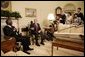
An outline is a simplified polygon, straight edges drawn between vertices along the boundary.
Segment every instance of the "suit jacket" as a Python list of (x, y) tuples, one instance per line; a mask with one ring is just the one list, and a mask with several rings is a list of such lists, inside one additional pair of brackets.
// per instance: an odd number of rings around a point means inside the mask
[[(30, 32), (29, 30), (30, 34), (33, 34), (34, 30), (33, 31), (34, 27), (34, 24), (30, 24)], [(33, 28), (33, 29), (32, 30), (32, 28)]]
[(16, 40), (16, 42), (21, 42), (24, 47), (25, 50), (28, 46), (29, 44), (30, 46), (30, 40), (27, 36), (23, 36), (20, 34), (18, 33), (20, 32), (14, 31), (15, 26), (14, 28), (14, 26), (8, 27), (10, 26), (5, 26), (3, 29), (4, 34), (7, 36), (14, 37)]
[(62, 20), (60, 22), (64, 24), (65, 24), (66, 18), (65, 14), (61, 15)]
[(14, 26), (8, 27), (10, 26), (5, 26), (3, 29), (4, 35), (12, 37), (15, 37), (18, 41), (21, 35), (16, 31), (14, 31), (15, 26), (14, 28)]
[(15, 32), (14, 32), (12, 27), (6, 26), (3, 28), (4, 35), (13, 37), (15, 34)]
[(66, 20), (66, 17), (64, 13), (63, 15), (61, 15), (62, 20)]
[(79, 12), (81, 13), (76, 13), (78, 17), (82, 18), (80, 19), (84, 21), (84, 18), (83, 13)]
[(33, 26), (34, 28), (34, 34), (38, 34), (38, 31), (41, 30), (39, 23), (38, 22), (36, 27), (36, 25), (35, 22)]

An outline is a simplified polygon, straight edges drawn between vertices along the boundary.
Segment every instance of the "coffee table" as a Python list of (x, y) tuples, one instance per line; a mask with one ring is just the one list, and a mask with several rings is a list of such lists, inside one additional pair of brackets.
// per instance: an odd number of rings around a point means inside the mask
[(51, 53), (52, 57), (53, 55), (53, 46), (57, 47), (57, 51), (58, 49), (58, 47), (60, 47), (68, 49), (74, 50), (82, 52), (84, 52), (84, 43), (74, 42), (68, 40), (62, 39), (56, 39), (56, 40), (52, 42)]

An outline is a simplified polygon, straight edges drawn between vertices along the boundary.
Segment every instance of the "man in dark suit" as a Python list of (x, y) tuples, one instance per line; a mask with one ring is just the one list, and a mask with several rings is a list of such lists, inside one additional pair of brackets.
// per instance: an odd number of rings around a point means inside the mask
[(21, 42), (23, 46), (23, 51), (28, 54), (30, 54), (30, 53), (26, 51), (28, 50), (33, 50), (33, 49), (29, 47), (29, 41), (28, 37), (24, 36), (23, 36), (20, 34), (19, 33), (13, 25), (12, 27), (12, 20), (11, 19), (7, 19), (6, 22), (7, 25), (3, 28), (4, 35), (8, 36), (13, 37), (15, 38), (17, 42)]
[(37, 19), (34, 19), (34, 21), (33, 25), (34, 29), (33, 34), (35, 35), (36, 45), (39, 46), (40, 46), (38, 42), (39, 33), (41, 36), (41, 44), (43, 44), (44, 46), (43, 40), (44, 40), (42, 36), (42, 33), (39, 23), (37, 23)]
[(60, 21), (61, 23), (65, 24), (66, 20), (66, 16), (63, 12), (61, 15), (62, 20)]
[(34, 24), (32, 20), (30, 23), (29, 31), (29, 35), (32, 40), (32, 44), (34, 45), (34, 36), (33, 38), (34, 34), (33, 36), (34, 32)]
[(33, 36), (34, 28), (34, 24), (32, 20), (30, 23), (30, 36)]
[(83, 22), (84, 22), (84, 17), (82, 11), (81, 13), (81, 8), (78, 8), (77, 11), (77, 13), (76, 13), (78, 17), (80, 17)]

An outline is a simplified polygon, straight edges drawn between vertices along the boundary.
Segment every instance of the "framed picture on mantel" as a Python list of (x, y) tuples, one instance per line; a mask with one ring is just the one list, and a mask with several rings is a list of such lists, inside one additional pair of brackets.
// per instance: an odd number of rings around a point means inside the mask
[(36, 9), (29, 8), (25, 8), (25, 13), (26, 17), (36, 17)]

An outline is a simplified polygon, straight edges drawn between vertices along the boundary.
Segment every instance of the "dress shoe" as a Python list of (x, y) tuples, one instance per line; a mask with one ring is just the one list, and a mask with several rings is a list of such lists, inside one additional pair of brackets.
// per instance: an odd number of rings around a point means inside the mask
[(38, 44), (36, 44), (36, 46), (41, 46)]
[(28, 50), (35, 50), (32, 48), (28, 48)]
[(27, 54), (31, 54), (29, 52), (25, 51), (23, 51)]
[(46, 44), (42, 43), (40, 44), (44, 45)]

